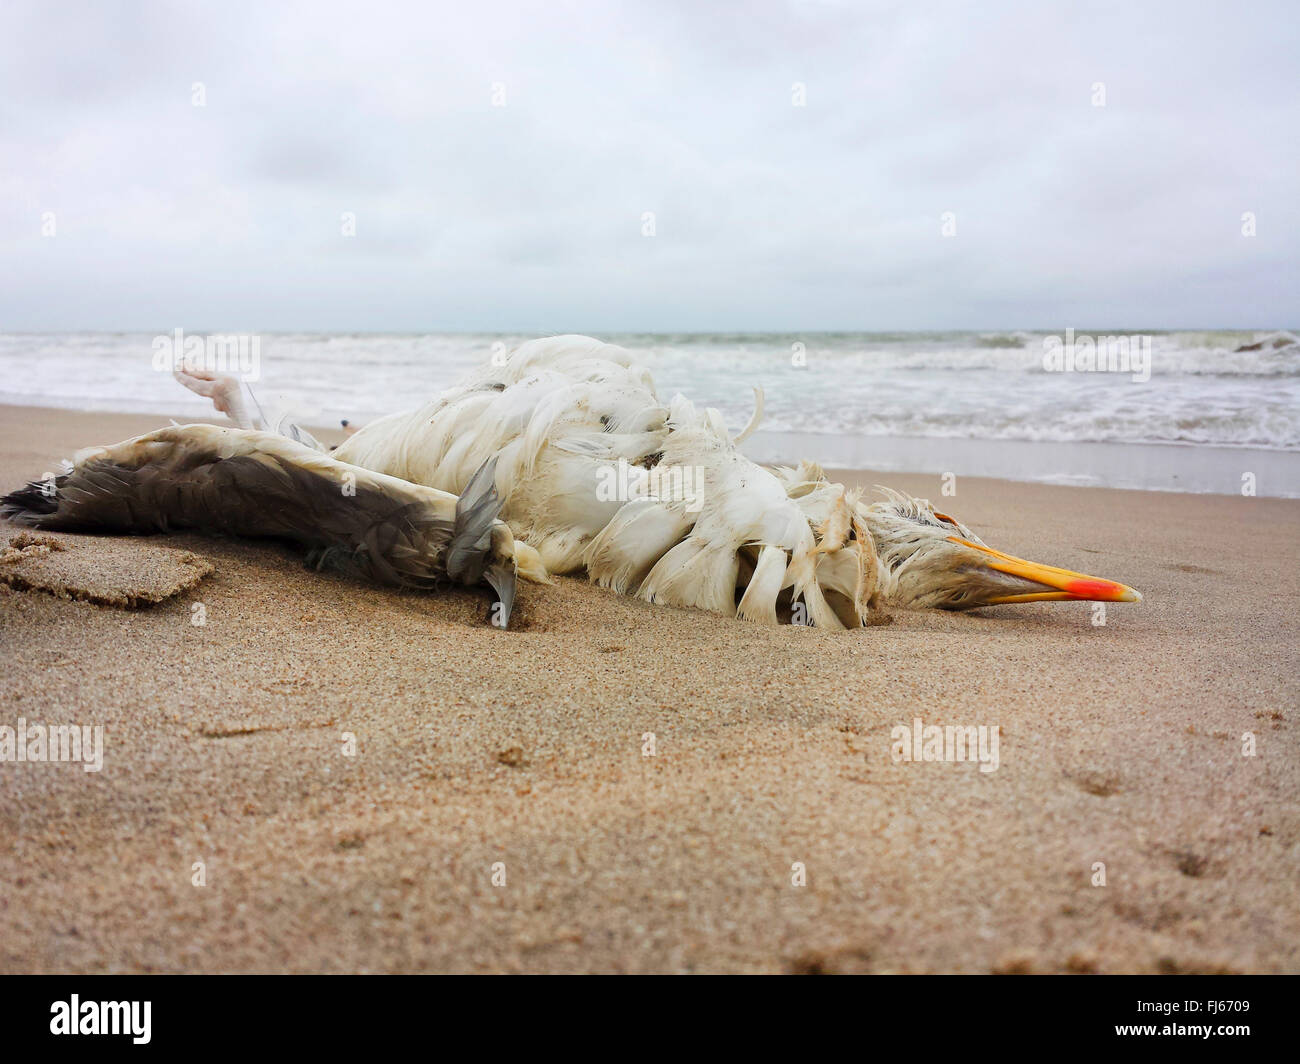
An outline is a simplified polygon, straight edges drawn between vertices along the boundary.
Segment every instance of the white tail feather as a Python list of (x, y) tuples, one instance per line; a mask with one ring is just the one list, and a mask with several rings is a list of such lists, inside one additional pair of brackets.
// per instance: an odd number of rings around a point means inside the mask
[(694, 520), (683, 511), (650, 499), (640, 499), (627, 502), (588, 546), (584, 559), (589, 575), (601, 585), (623, 594), (636, 590), (657, 561), (689, 532)]
[(761, 549), (756, 567), (737, 609), (737, 616), (744, 620), (773, 625), (779, 624), (776, 610), (776, 602), (782, 586), (787, 566), (787, 553), (782, 547), (767, 545)]
[(744, 441), (756, 430), (762, 419), (764, 408), (764, 393), (762, 388), (755, 386), (753, 390), (755, 401), (755, 407), (750, 419), (745, 428), (732, 440), (733, 444), (737, 445)]
[(641, 586), (637, 596), (646, 601), (705, 609), (726, 615), (734, 615), (736, 580), (739, 564), (736, 552), (726, 546), (706, 546), (702, 540), (691, 537), (669, 550), (652, 569)]

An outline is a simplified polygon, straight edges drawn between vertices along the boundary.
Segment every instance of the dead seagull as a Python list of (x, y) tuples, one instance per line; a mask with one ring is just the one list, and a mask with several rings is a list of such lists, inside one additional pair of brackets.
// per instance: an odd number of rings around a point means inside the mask
[(665, 406), (648, 373), (623, 349), (582, 335), (533, 340), (485, 366), (420, 409), (389, 416), (359, 429), (330, 453), (293, 424), (267, 433), (235, 380), (189, 370), (176, 376), (237, 421), (238, 429), (182, 425), (78, 454), (71, 473), (6, 495), (0, 513), (23, 525), (73, 531), (164, 532), (174, 528), (289, 539), (308, 548), (314, 561), (389, 584), (487, 583), (508, 612), (516, 573), (534, 581), (584, 571), (600, 585), (653, 602), (704, 609), (770, 625), (788, 619), (826, 628), (860, 627), (881, 607), (958, 609), (1047, 600), (1140, 601), (1139, 593), (1126, 585), (1018, 558), (987, 547), (969, 528), (923, 501), (886, 488), (877, 502), (830, 480), (816, 464), (766, 469), (745, 458), (736, 447), (759, 424), (762, 395), (748, 427), (732, 437), (718, 412), (678, 396)]

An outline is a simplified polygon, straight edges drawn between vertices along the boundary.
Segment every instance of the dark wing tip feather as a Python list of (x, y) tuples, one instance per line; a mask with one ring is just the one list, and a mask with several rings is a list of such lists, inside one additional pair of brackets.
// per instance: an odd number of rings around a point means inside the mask
[(0, 516), (18, 523), (39, 526), (57, 518), (59, 506), (59, 490), (68, 479), (65, 474), (54, 479), (54, 491), (50, 490), (50, 481), (33, 481), (20, 488), (5, 495), (0, 501)]
[(496, 456), (483, 463), (471, 478), (456, 505), (455, 529), (447, 548), (446, 569), (450, 578), (464, 584), (474, 584), (482, 581), (491, 549), (491, 529), (502, 508), (502, 501), (495, 487)]
[(494, 591), (501, 606), (500, 626), (504, 628), (508, 626), (513, 607), (517, 578), (514, 564), (499, 561), (488, 567), (484, 573), (484, 578)]

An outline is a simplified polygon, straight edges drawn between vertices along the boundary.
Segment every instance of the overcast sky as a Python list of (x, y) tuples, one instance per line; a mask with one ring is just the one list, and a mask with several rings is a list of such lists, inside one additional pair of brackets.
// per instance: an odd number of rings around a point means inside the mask
[[(772, 3), (300, 3), (5, 3), (0, 10), (0, 330), (396, 330), (610, 331), (1282, 326), (1300, 324), (1300, 3), (1271, 3)], [(1242, 236), (1244, 212), (1255, 213), (1257, 236)], [(355, 215), (355, 237), (342, 235), (344, 211)], [(644, 212), (654, 212), (654, 236), (643, 236)], [(943, 236), (945, 211), (955, 216), (955, 235)]]

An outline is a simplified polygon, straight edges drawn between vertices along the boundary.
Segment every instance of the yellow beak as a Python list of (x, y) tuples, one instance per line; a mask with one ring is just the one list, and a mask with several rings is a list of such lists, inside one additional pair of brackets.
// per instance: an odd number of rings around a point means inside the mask
[(1143, 598), (1138, 591), (1124, 584), (1060, 568), (1040, 564), (1015, 557), (954, 535), (950, 540), (988, 556), (986, 564), (989, 568), (1042, 585), (1053, 590), (1009, 595), (988, 600), (986, 604), (1003, 604), (1058, 600), (1076, 600), (1114, 602), (1140, 602)]

